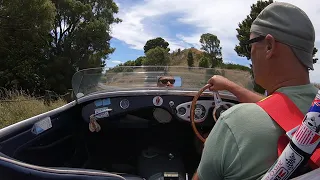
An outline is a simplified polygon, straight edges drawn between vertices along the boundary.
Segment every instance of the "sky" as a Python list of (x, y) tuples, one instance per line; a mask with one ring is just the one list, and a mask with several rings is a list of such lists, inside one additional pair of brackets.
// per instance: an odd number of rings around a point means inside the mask
[[(250, 12), (250, 6), (258, 0), (114, 0), (117, 4), (119, 8), (119, 13), (115, 15), (123, 20), (121, 23), (112, 25), (112, 34), (111, 46), (117, 49), (109, 57), (107, 61), (107, 66), (113, 66), (130, 60), (134, 60), (140, 56), (144, 56), (143, 47), (147, 40), (158, 37), (162, 37), (169, 42), (170, 51), (193, 47), (200, 48), (199, 42), (201, 34), (206, 33), (211, 33), (217, 35), (220, 40), (222, 49), (222, 54), (224, 62), (235, 63), (248, 66), (251, 63), (245, 58), (239, 57), (234, 50), (235, 45), (238, 44), (236, 28), (238, 27), (238, 23), (242, 21)], [(316, 41), (315, 45), (319, 50), (315, 57), (320, 57), (320, 21), (316, 19), (320, 18), (320, 0), (278, 0), (284, 2), (288, 2), (301, 8), (310, 18), (315, 28), (316, 36)], [(310, 77), (312, 82), (320, 83), (320, 61), (314, 67), (315, 71), (310, 71)]]

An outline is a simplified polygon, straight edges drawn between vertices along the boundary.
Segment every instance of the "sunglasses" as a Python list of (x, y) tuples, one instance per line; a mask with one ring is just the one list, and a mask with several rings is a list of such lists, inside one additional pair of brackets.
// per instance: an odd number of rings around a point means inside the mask
[(251, 52), (251, 47), (253, 43), (259, 42), (265, 39), (265, 36), (259, 36), (257, 37), (256, 37), (252, 39), (249, 40), (245, 43), (247, 52), (250, 54)]
[(168, 84), (166, 83), (170, 82), (170, 84), (174, 84), (175, 82), (175, 80), (173, 79), (163, 79), (158, 81), (161, 82), (163, 84)]

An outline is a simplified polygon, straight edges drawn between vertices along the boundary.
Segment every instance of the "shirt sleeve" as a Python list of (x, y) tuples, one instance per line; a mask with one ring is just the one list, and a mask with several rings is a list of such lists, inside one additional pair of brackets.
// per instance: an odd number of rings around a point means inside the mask
[(241, 170), (241, 161), (239, 155), (239, 151), (238, 146), (233, 134), (228, 125), (224, 121), (228, 118), (232, 118), (229, 116), (225, 117), (221, 116), (211, 131), (207, 139), (206, 140), (201, 159), (197, 172), (200, 180), (208, 180), (232, 179), (236, 178), (237, 171)]

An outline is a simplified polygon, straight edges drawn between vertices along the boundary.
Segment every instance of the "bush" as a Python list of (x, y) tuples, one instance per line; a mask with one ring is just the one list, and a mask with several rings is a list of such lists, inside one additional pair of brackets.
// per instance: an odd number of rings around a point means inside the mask
[(199, 63), (199, 67), (201, 67), (208, 68), (209, 66), (209, 58), (205, 56), (204, 56), (200, 59)]
[(225, 69), (233, 69), (247, 71), (248, 71), (249, 73), (250, 69), (251, 68), (238, 64), (229, 63), (225, 64), (224, 63), (218, 66), (219, 67)]

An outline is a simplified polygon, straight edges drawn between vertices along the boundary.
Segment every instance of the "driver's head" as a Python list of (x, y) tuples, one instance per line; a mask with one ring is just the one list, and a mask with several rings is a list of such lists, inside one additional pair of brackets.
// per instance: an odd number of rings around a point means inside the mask
[(253, 23), (250, 30), (250, 39), (248, 43), (248, 50), (251, 54), (252, 65), (256, 83), (267, 89), (269, 86), (296, 78), (309, 78), (309, 69), (313, 69), (313, 51), (315, 40), (315, 30), (310, 20), (304, 11), (293, 5), (281, 2), (275, 2), (266, 7), (258, 16)]
[(162, 76), (158, 78), (157, 86), (160, 87), (172, 87), (174, 85), (175, 81), (174, 77), (170, 76)]

